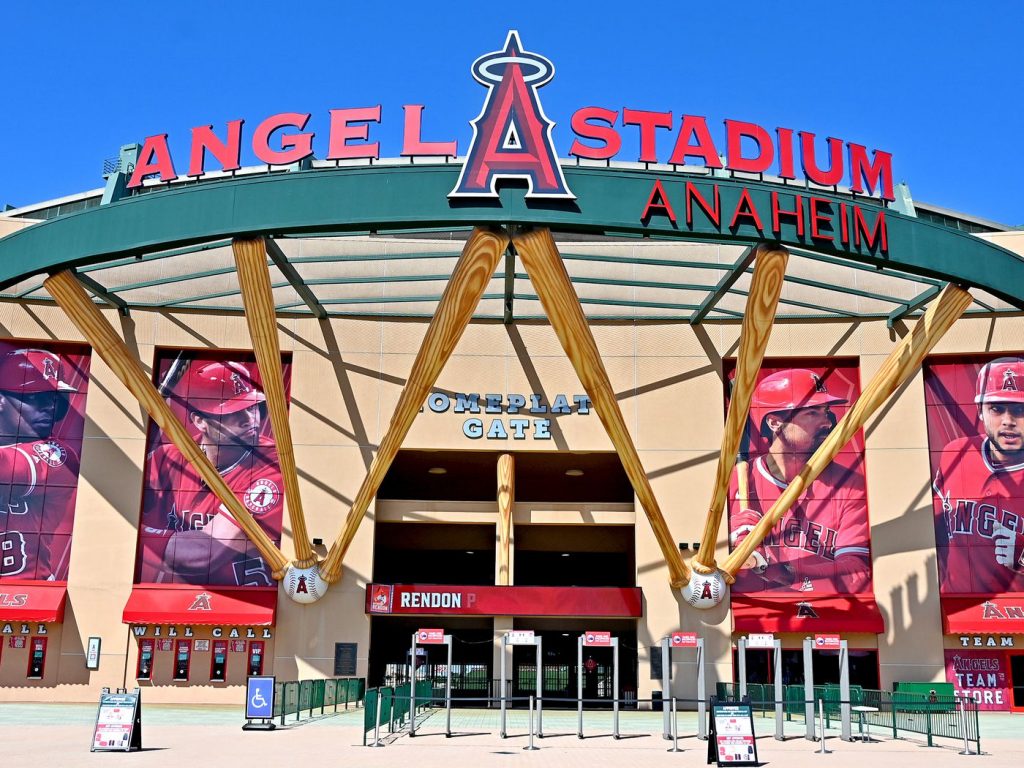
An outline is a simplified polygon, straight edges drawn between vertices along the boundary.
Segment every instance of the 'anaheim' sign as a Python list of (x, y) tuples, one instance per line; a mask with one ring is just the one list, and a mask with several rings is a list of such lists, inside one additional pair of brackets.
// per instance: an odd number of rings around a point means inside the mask
[[(770, 130), (753, 122), (725, 119), (724, 130), (713, 132), (704, 116), (629, 108), (620, 110), (588, 105), (575, 111), (570, 120), (572, 139), (568, 154), (584, 160), (606, 161), (620, 158), (624, 136), (637, 139), (640, 162), (681, 166), (690, 164), (748, 174), (772, 173), (785, 180), (803, 179), (826, 188), (847, 182), (852, 192), (894, 200), (891, 153), (828, 137), (823, 152), (815, 133), (780, 127)], [(480, 115), (471, 122), (474, 131), (459, 178), (448, 197), (497, 197), (499, 179), (526, 180), (528, 197), (574, 199), (561, 170), (551, 133), (555, 124), (544, 115), (537, 90), (552, 79), (555, 68), (549, 59), (524, 49), (516, 31), (510, 31), (502, 50), (483, 55), (471, 66), (474, 78), (489, 89)], [(306, 129), (312, 113), (281, 113), (265, 118), (247, 134), (244, 119), (232, 120), (222, 126), (204, 125), (192, 128), (187, 177), (203, 177), (211, 158), (223, 172), (240, 169), (243, 140), (261, 164), (287, 167), (318, 154), (327, 160), (379, 159), (381, 143), (372, 137), (372, 126), (382, 124), (382, 106), (330, 109), (328, 135), (315, 146), (316, 133)], [(428, 141), (423, 138), (423, 104), (403, 105), (402, 157), (458, 157), (458, 140)], [(134, 188), (153, 175), (165, 182), (179, 178), (166, 132), (146, 138), (127, 187)]]

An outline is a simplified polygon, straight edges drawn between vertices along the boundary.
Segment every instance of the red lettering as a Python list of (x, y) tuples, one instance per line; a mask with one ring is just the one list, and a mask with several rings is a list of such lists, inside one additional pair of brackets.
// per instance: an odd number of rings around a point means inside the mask
[[(570, 155), (587, 159), (604, 160), (613, 158), (621, 149), (621, 137), (613, 126), (618, 117), (618, 112), (598, 107), (585, 107), (576, 111), (571, 117), (571, 128), (578, 137), (603, 142), (603, 146), (593, 147), (580, 142), (579, 138), (575, 139), (569, 151)], [(606, 123), (607, 125), (594, 124), (596, 123)]]
[(864, 236), (866, 246), (871, 250), (878, 246), (882, 252), (887, 252), (887, 231), (885, 219), (885, 211), (880, 209), (877, 213), (873, 230), (868, 231), (868, 226), (859, 206), (852, 206), (854, 229), (854, 245), (859, 248), (861, 244), (861, 236)]
[(641, 110), (633, 110), (628, 108), (623, 110), (623, 125), (638, 125), (640, 129), (640, 151), (639, 162), (657, 163), (656, 140), (656, 128), (672, 128), (672, 112), (653, 112)]
[(1007, 606), (1005, 610), (1007, 618), (1020, 619), (1024, 619), (1024, 607), (1020, 606)]
[(843, 141), (831, 137), (827, 139), (830, 160), (829, 171), (824, 171), (818, 166), (815, 155), (815, 133), (800, 132), (801, 152), (801, 157), (803, 172), (806, 178), (815, 183), (825, 186), (837, 186), (843, 178), (844, 172), (842, 153)]
[(455, 157), (457, 153), (457, 142), (453, 140), (448, 142), (422, 142), (421, 137), (421, 130), (423, 105), (405, 105), (403, 108), (405, 112), (404, 133), (402, 156), (432, 156)]
[[(683, 115), (681, 124), (675, 147), (669, 162), (678, 165), (686, 164), (686, 157), (702, 157), (705, 167), (717, 169), (722, 168), (722, 164), (708, 128), (705, 117), (699, 116)], [(690, 143), (691, 136), (697, 141), (696, 145)]]
[(144, 178), (158, 173), (161, 181), (172, 181), (177, 178), (173, 165), (167, 140), (167, 133), (147, 137), (140, 152), (138, 161), (126, 188), (133, 188), (141, 185)]
[(641, 216), (641, 221), (646, 223), (653, 214), (658, 213), (667, 216), (670, 222), (675, 224), (677, 220), (673, 209), (670, 203), (660, 180), (655, 180), (652, 190)]
[(240, 169), (241, 135), (243, 120), (230, 121), (227, 125), (227, 140), (222, 142), (213, 131), (212, 125), (200, 126), (192, 129), (192, 140), (188, 176), (202, 176), (205, 172), (205, 156), (207, 151), (217, 160), (225, 171), (231, 171)]
[(313, 133), (285, 134), (281, 136), (281, 150), (270, 148), (269, 139), (278, 129), (289, 127), (302, 131), (310, 117), (310, 113), (281, 113), (265, 119), (257, 128), (253, 138), (253, 149), (256, 156), (260, 161), (269, 165), (289, 165), (312, 155), (312, 147)]
[(694, 200), (715, 227), (721, 229), (721, 205), (719, 188), (717, 184), (713, 185), (714, 205), (712, 207), (692, 182), (687, 181), (685, 187), (685, 197), (686, 219), (687, 225), (692, 227), (693, 221), (693, 211), (692, 207)]
[(797, 235), (802, 238), (804, 234), (803, 203), (802, 195), (794, 195), (795, 205), (795, 210), (785, 210), (780, 207), (778, 193), (774, 191), (771, 194), (772, 218), (772, 231), (778, 233), (781, 231), (780, 220), (782, 216), (793, 218), (796, 224)]
[(326, 160), (365, 158), (379, 158), (379, 142), (360, 144), (349, 144), (352, 140), (363, 141), (368, 140), (369, 122), (379, 123), (381, 116), (381, 106), (330, 110), (329, 148)]
[(763, 225), (751, 198), (748, 189), (744, 187), (741, 191), (732, 219), (729, 225), (730, 229), (735, 229), (739, 226), (738, 220), (742, 218), (747, 219), (760, 231), (763, 231)]
[[(834, 241), (834, 237), (821, 231), (819, 225), (823, 223), (830, 229), (834, 231), (830, 216), (832, 203), (828, 199), (817, 197), (810, 197), (809, 202), (811, 229), (811, 237), (815, 239)], [(819, 206), (824, 205), (827, 209), (825, 213), (821, 213)]]
[(777, 128), (776, 130), (779, 155), (779, 177), (786, 179), (795, 179), (793, 144), (793, 130), (786, 128)]
[[(727, 143), (727, 167), (734, 171), (757, 173), (763, 173), (771, 167), (774, 157), (774, 151), (770, 136), (765, 129), (755, 124), (741, 121), (725, 120)], [(744, 137), (753, 140), (757, 146), (757, 155), (750, 158), (745, 158), (742, 153), (742, 141)]]
[(866, 182), (868, 194), (873, 194), (876, 188), (880, 183), (881, 187), (880, 195), (883, 199), (891, 201), (895, 199), (893, 189), (891, 161), (892, 157), (891, 153), (873, 149), (873, 161), (869, 163), (866, 147), (856, 144), (848, 144), (851, 180), (851, 190), (856, 193), (862, 193), (864, 189), (862, 182)]
[(840, 202), (840, 224), (841, 240), (842, 244), (847, 245), (849, 244), (849, 228), (847, 214), (847, 206), (845, 202)]

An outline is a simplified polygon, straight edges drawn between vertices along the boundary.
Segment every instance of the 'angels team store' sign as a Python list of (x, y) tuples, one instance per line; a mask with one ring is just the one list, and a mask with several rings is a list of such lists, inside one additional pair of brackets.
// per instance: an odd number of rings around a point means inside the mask
[[(770, 129), (753, 122), (726, 118), (723, 130), (713, 131), (706, 117), (662, 110), (584, 106), (571, 114), (568, 155), (586, 161), (637, 160), (643, 163), (726, 171), (756, 175), (772, 173), (784, 181), (803, 179), (826, 190), (846, 182), (852, 192), (894, 200), (892, 156), (887, 152), (837, 138), (819, 139), (814, 133), (785, 127)], [(471, 122), (473, 133), (458, 180), (448, 198), (497, 198), (499, 179), (526, 180), (526, 198), (575, 199), (558, 162), (553, 133), (555, 123), (546, 116), (537, 91), (554, 77), (554, 64), (544, 56), (525, 50), (516, 31), (510, 31), (502, 49), (481, 56), (471, 65), (474, 78), (488, 89), (480, 115)], [(388, 119), (380, 105), (330, 109), (324, 137), (308, 127), (313, 113), (287, 112), (266, 117), (249, 130), (244, 119), (193, 127), (187, 155), (186, 177), (201, 178), (211, 171), (233, 172), (241, 169), (243, 146), (263, 165), (282, 167), (310, 161), (315, 155), (328, 161), (373, 161), (382, 155), (378, 126)], [(637, 200), (637, 216), (642, 222), (658, 216), (674, 224), (683, 217), (690, 226), (696, 215), (720, 229), (751, 225), (763, 232), (778, 232), (784, 222), (815, 241), (835, 241), (887, 251), (885, 210), (797, 194), (783, 205), (778, 194), (772, 195), (770, 207), (758, 207), (746, 188), (724, 205), (717, 183), (709, 195), (688, 182), (679, 189), (657, 178), (645, 200)], [(401, 157), (458, 157), (459, 140), (424, 124), (424, 104), (402, 105)], [(137, 188), (149, 177), (168, 182), (177, 179), (186, 154), (175, 155), (167, 133), (146, 137), (126, 187)], [(622, 157), (624, 139), (640, 148), (637, 157)]]

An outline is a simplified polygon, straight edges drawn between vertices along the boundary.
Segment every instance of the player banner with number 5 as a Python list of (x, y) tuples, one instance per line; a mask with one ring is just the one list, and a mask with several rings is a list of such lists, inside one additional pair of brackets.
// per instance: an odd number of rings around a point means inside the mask
[[(252, 355), (166, 350), (159, 352), (154, 369), (157, 388), (229, 486), (274, 544), (280, 546), (284, 503), (284, 490), (275, 443), (268, 418), (260, 373)], [(180, 452), (151, 421), (148, 434), (137, 582), (142, 583), (185, 583), (214, 586), (273, 586), (271, 569), (221, 503)], [(286, 391), (290, 380), (290, 364), (283, 365)]]

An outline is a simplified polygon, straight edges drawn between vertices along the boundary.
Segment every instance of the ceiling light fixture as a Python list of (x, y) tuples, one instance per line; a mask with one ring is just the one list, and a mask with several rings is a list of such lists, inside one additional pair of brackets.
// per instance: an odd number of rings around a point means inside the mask
[(427, 470), (429, 474), (436, 475), (443, 475), (447, 473), (447, 469), (443, 467), (432, 467)]
[(584, 475), (584, 471), (579, 469), (569, 469), (565, 471), (565, 475), (571, 477), (579, 477)]

